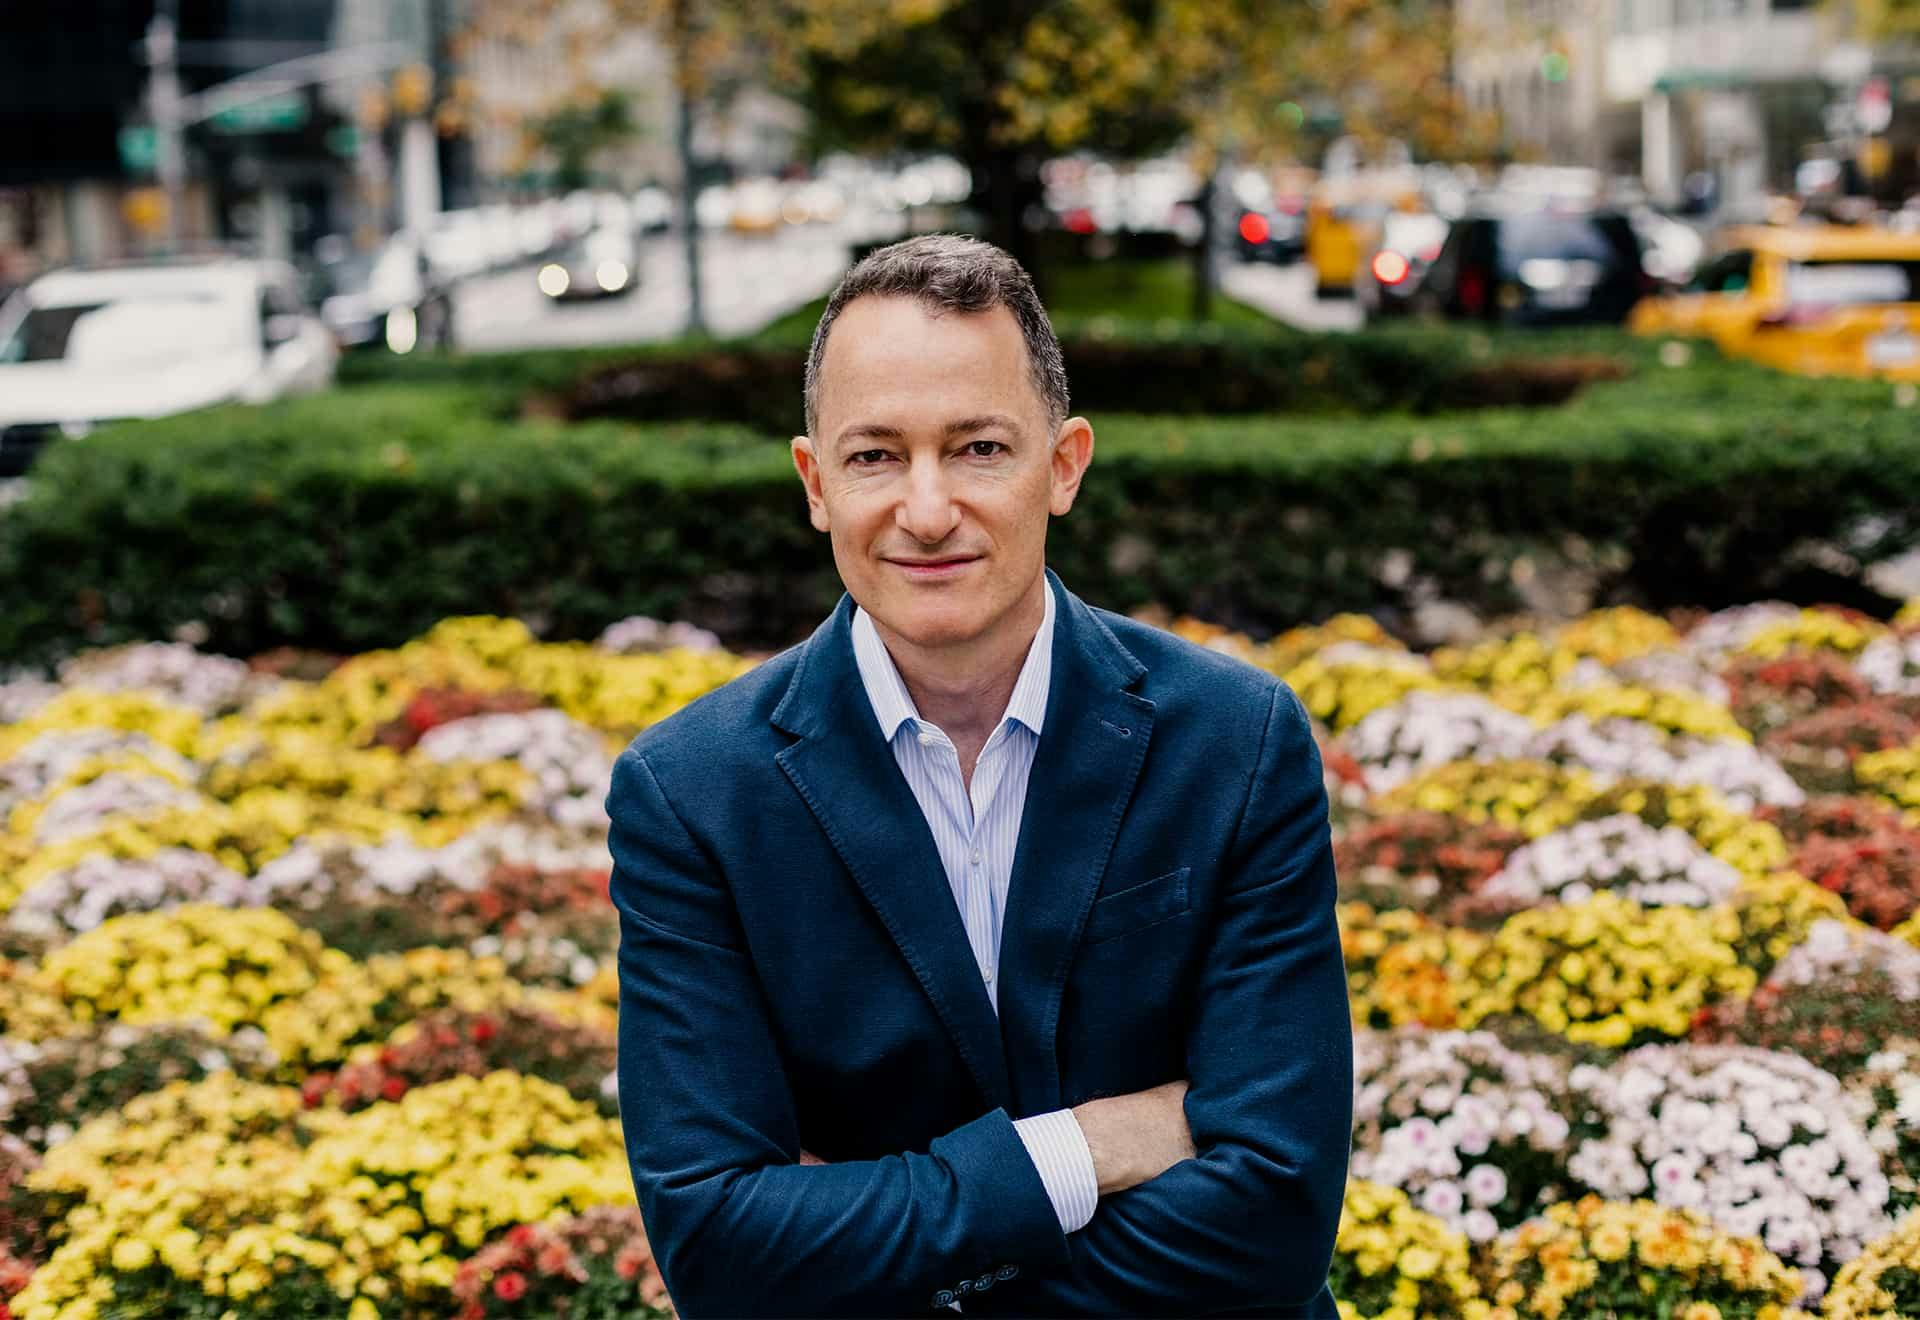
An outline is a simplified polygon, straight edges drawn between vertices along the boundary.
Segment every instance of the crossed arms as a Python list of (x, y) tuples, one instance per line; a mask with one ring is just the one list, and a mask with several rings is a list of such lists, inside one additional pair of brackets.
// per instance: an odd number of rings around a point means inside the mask
[(926, 1151), (828, 1164), (803, 1163), (795, 1103), (783, 1084), (779, 1047), (726, 890), (640, 752), (621, 755), (610, 795), (613, 900), (621, 918), (620, 1097), (629, 1161), (651, 1245), (681, 1315), (930, 1315), (931, 1297), (973, 1276), (1016, 1279), (1007, 1302), (1038, 1313), (1192, 1314), (1259, 1305), (1304, 1305), (1322, 1289), (1343, 1192), (1351, 1117), (1351, 1042), (1344, 973), (1333, 918), (1333, 876), (1319, 759), (1297, 700), (1276, 686), (1193, 1001), (1184, 1093), (1165, 1087), (1077, 1108), (1102, 1187), (1098, 1211), (1085, 1229), (1065, 1234), (1009, 1114), (997, 1108), (934, 1140)]

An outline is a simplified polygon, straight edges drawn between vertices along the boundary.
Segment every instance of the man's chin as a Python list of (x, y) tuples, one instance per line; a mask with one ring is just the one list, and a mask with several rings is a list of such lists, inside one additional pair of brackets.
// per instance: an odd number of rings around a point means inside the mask
[(885, 612), (868, 611), (879, 624), (908, 644), (920, 649), (935, 649), (964, 644), (977, 638), (983, 630), (984, 610), (972, 602), (912, 599), (921, 592), (910, 589), (894, 596)]

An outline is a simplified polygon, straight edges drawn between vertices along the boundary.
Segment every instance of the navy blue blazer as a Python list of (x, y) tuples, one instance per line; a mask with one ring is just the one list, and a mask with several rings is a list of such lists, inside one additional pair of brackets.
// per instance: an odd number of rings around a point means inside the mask
[[(617, 760), (609, 796), (612, 900), (620, 916), (618, 1097), (634, 1185), (652, 1249), (682, 1316), (932, 1315), (957, 1298), (965, 1315), (1337, 1314), (1325, 1283), (1342, 1202), (1350, 1138), (1352, 1045), (1321, 764), (1298, 698), (1272, 675), (1082, 601), (1046, 572), (1057, 602), (1051, 689), (1017, 846), (1003, 928), (999, 1019), (987, 996), (930, 832), (865, 697), (851, 645), (852, 600), (845, 597), (812, 637), (640, 734)], [(1088, 1226), (1065, 1235), (1011, 1120), (1183, 1078), (1196, 1157), (1101, 1201)], [(798, 1165), (803, 1147), (830, 1164)]]

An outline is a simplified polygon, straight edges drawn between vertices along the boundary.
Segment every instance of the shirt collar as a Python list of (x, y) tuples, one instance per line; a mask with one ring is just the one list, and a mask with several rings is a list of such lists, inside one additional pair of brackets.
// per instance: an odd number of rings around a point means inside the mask
[[(868, 698), (885, 739), (891, 743), (900, 726), (908, 720), (920, 721), (920, 716), (898, 669), (868, 614), (856, 604), (851, 627), (856, 663)], [(1050, 686), (1052, 642), (1056, 606), (1050, 584), (1044, 591), (1044, 613), (1001, 721), (1016, 720), (1038, 736), (1042, 732)]]

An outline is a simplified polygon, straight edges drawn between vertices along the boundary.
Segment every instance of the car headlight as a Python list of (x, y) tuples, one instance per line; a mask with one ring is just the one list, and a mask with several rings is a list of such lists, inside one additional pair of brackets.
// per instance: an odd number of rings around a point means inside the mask
[(537, 277), (538, 288), (549, 297), (559, 297), (569, 289), (570, 278), (566, 269), (557, 263), (549, 263), (541, 268)]
[(388, 312), (386, 319), (385, 340), (390, 350), (397, 354), (406, 354), (414, 348), (417, 342), (417, 317), (411, 308), (402, 306), (394, 308)]
[(629, 277), (628, 267), (621, 261), (608, 259), (599, 263), (596, 272), (596, 280), (601, 289), (606, 292), (616, 292), (627, 284)]

